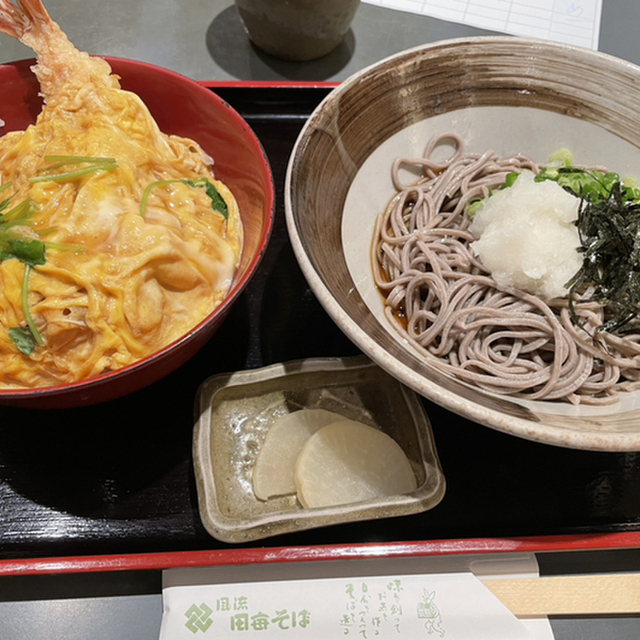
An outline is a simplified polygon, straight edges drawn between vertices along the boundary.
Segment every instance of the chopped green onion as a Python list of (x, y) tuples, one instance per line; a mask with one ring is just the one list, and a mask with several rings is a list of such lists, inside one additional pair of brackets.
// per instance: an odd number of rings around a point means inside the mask
[(615, 185), (620, 185), (627, 196), (633, 199), (637, 199), (636, 188), (621, 185), (619, 174), (612, 172), (603, 173), (597, 170), (587, 170), (571, 166), (555, 167), (548, 166), (543, 168), (535, 178), (535, 182), (542, 182), (546, 180), (551, 180), (556, 182), (571, 194), (591, 202), (607, 200), (610, 196)]
[(48, 155), (44, 157), (46, 162), (65, 164), (93, 163), (114, 162), (115, 158), (104, 157), (82, 156), (56, 155)]
[(60, 182), (71, 180), (91, 174), (100, 171), (109, 171), (117, 168), (117, 163), (112, 159), (106, 159), (106, 161), (99, 164), (97, 163), (84, 168), (52, 175), (45, 175), (29, 178), (30, 184), (51, 181)]
[(561, 148), (552, 153), (549, 158), (549, 164), (558, 167), (563, 166), (567, 167), (572, 165), (573, 161), (573, 155), (571, 151), (565, 148)]
[[(13, 195), (1, 201), (0, 202), (0, 214), (7, 208), (9, 204), (13, 197)], [(12, 181), (9, 181), (0, 187), (0, 192), (4, 191), (12, 186)]]
[(0, 215), (4, 209), (6, 209), (10, 202), (11, 198), (11, 197), (1, 201), (0, 202)]
[(75, 245), (62, 243), (49, 242), (45, 242), (46, 249), (51, 249), (63, 251), (69, 251), (79, 253), (84, 253), (85, 247), (79, 245)]
[(30, 218), (36, 213), (37, 209), (31, 197), (26, 199), (2, 215), (0, 222), (1, 227), (6, 229), (7, 228), (19, 224), (27, 224)]
[(53, 163), (45, 168), (44, 171), (52, 171), (64, 166), (82, 164), (89, 164), (93, 165), (104, 164), (111, 164), (116, 162), (114, 158), (104, 157), (76, 156), (53, 155), (49, 156), (45, 156), (44, 159), (47, 162)]
[(26, 264), (23, 279), (21, 295), (22, 308), (28, 326), (37, 344), (42, 347), (45, 343), (37, 327), (28, 307), (28, 284), (31, 268), (30, 264)]
[(53, 226), (55, 227), (50, 227), (39, 229), (41, 228), (39, 228), (35, 230), (38, 236), (41, 238), (56, 232), (57, 230), (58, 232), (58, 227)]
[(504, 184), (499, 188), (502, 189), (510, 187), (513, 186), (513, 185), (521, 173), (517, 172), (511, 172), (506, 175)]
[(145, 217), (147, 200), (148, 200), (151, 191), (154, 187), (163, 186), (171, 184), (183, 182), (182, 180), (178, 179), (172, 179), (170, 180), (165, 180), (153, 182), (148, 185), (145, 190), (141, 199), (140, 208), (140, 213), (143, 218)]
[(481, 209), (483, 208), (484, 202), (483, 198), (477, 197), (479, 198), (473, 198), (468, 201), (466, 207), (466, 214), (471, 218)]

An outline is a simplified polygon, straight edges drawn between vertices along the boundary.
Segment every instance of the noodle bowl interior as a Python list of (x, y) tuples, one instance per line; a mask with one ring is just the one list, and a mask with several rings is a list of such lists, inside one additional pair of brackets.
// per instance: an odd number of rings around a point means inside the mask
[[(441, 318), (449, 332), (443, 339), (441, 331), (432, 344), (419, 342), (433, 326), (433, 315), (428, 321), (414, 322), (411, 336), (406, 333), (406, 323), (398, 322), (397, 315), (385, 310), (384, 298), (394, 286), (382, 294), (379, 285), (384, 289), (389, 273), (375, 279), (378, 268), (369, 258), (375, 233), (372, 211), (381, 214), (396, 192), (391, 177), (391, 167), (395, 158), (420, 158), (429, 140), (446, 132), (456, 132), (464, 141), (464, 152), (481, 155), (491, 149), (502, 158), (519, 153), (528, 156), (516, 170), (533, 169), (546, 162), (551, 153), (562, 146), (572, 150), (576, 164), (606, 166), (622, 175), (638, 175), (640, 152), (635, 147), (591, 124), (541, 110), (485, 107), (444, 114), (414, 125), (386, 141), (371, 154), (360, 169), (348, 193), (343, 215), (342, 234), (346, 262), (356, 288), (375, 317), (402, 346), (421, 355), (427, 367), (432, 366), (490, 393), (505, 394), (519, 403), (551, 401), (558, 412), (558, 401), (581, 404), (580, 410), (598, 413), (599, 408), (583, 404), (618, 402), (633, 407), (637, 393), (625, 393), (618, 397), (614, 384), (620, 377), (619, 371), (629, 365), (629, 370), (622, 375), (627, 388), (633, 389), (637, 379), (636, 348), (634, 344), (614, 362), (608, 355), (620, 345), (609, 345), (604, 355), (592, 352), (592, 340), (580, 340), (577, 330), (563, 334), (547, 304), (528, 294), (516, 296), (510, 300), (493, 285), (490, 293), (479, 293), (476, 273), (475, 293), (468, 293), (475, 306), (490, 297), (498, 307), (511, 306), (521, 314), (526, 306), (525, 316), (531, 312), (530, 304), (550, 322), (541, 333), (554, 335), (540, 353), (532, 355), (530, 364), (522, 363), (536, 351), (535, 342), (546, 343), (539, 332), (526, 328), (532, 339), (516, 336), (512, 326), (507, 341), (518, 344), (518, 353), (500, 346), (495, 352), (481, 356), (491, 362), (491, 367), (460, 366), (460, 353), (471, 360), (490, 344), (501, 342), (494, 337), (474, 344), (464, 320), (454, 320), (450, 309)], [(441, 232), (438, 241), (441, 245), (468, 223), (463, 218), (454, 223), (455, 232)], [(407, 184), (420, 178), (418, 169), (405, 169), (400, 181)], [(432, 289), (437, 290), (446, 279), (435, 282), (431, 265), (425, 270)], [(465, 334), (469, 357), (455, 340), (465, 341)], [(451, 149), (443, 149), (442, 157), (451, 156)], [(425, 317), (434, 311), (422, 309), (420, 313)], [(453, 339), (457, 323), (459, 336)], [(513, 366), (504, 376), (501, 370)], [(504, 181), (504, 174), (493, 187)], [(427, 296), (419, 293), (417, 297), (424, 300)], [(444, 299), (449, 294), (434, 296)], [(401, 295), (397, 286), (394, 295)]]

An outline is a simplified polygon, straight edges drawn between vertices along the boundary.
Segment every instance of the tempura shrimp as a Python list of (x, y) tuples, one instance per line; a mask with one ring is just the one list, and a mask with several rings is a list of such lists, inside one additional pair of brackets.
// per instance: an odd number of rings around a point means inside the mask
[(68, 39), (57, 24), (50, 17), (41, 0), (16, 0), (16, 6), (9, 0), (0, 0), (0, 31), (19, 40), (32, 49), (37, 54), (38, 64), (33, 68), (41, 87), (41, 92), (46, 103), (56, 98), (64, 86), (72, 86), (85, 89), (92, 85), (106, 85), (113, 88), (119, 88), (118, 79), (112, 75), (109, 65), (103, 60), (79, 51)]

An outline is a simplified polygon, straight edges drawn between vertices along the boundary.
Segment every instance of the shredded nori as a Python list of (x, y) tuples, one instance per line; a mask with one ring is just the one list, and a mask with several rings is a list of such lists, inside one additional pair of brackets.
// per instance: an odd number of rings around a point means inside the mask
[[(565, 286), (568, 290), (568, 305), (572, 320), (576, 325), (583, 325), (574, 308), (578, 299), (583, 303), (596, 303), (604, 308), (604, 321), (597, 329), (593, 337), (604, 331), (614, 334), (621, 335), (640, 329), (640, 188), (623, 182), (617, 173), (597, 170), (588, 170), (567, 164), (560, 166), (554, 163), (542, 168), (535, 178), (536, 182), (551, 180), (576, 197), (581, 198), (576, 222), (581, 246), (577, 249), (583, 256), (582, 266)], [(468, 202), (467, 214), (472, 217), (483, 204), (483, 198), (474, 198)], [(513, 185), (519, 174), (509, 173), (502, 188), (507, 188)], [(586, 298), (585, 291), (593, 286), (593, 294)]]
[(575, 304), (578, 294), (591, 284), (594, 288), (593, 295), (583, 302), (595, 302), (605, 308), (605, 318), (603, 324), (596, 330), (621, 335), (640, 329), (640, 311), (640, 202), (634, 198), (634, 190), (627, 187), (618, 180), (606, 183), (606, 190), (602, 192), (581, 189), (581, 202), (576, 223), (582, 247), (578, 250), (584, 255), (581, 268), (566, 285), (569, 290), (569, 307), (573, 322), (578, 322), (575, 310)]

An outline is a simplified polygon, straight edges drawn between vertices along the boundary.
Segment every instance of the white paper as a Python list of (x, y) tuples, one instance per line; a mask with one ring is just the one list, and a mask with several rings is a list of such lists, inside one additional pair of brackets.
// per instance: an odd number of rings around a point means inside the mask
[(395, 638), (445, 637), (449, 640), (529, 640), (529, 631), (470, 573), (390, 576), (215, 585), (167, 588), (163, 594), (166, 623), (162, 626), (161, 640), (188, 640), (197, 634), (214, 638), (285, 638), (297, 630), (296, 637), (323, 638), (357, 638), (387, 640)]
[(508, 554), (501, 555), (379, 559), (369, 559), (346, 562), (291, 563), (268, 565), (208, 567), (166, 571), (163, 575), (163, 618), (160, 640), (259, 638), (337, 638), (373, 640), (412, 638), (445, 638), (449, 640), (553, 640), (553, 635), (547, 619), (519, 620), (483, 585), (476, 575), (485, 575), (489, 579), (537, 575), (537, 563), (531, 554), (520, 554), (513, 558)]
[(547, 39), (597, 50), (599, 42), (599, 36), (602, 7), (602, 0), (362, 0), (366, 3), (428, 16), (467, 25), (513, 35)]

